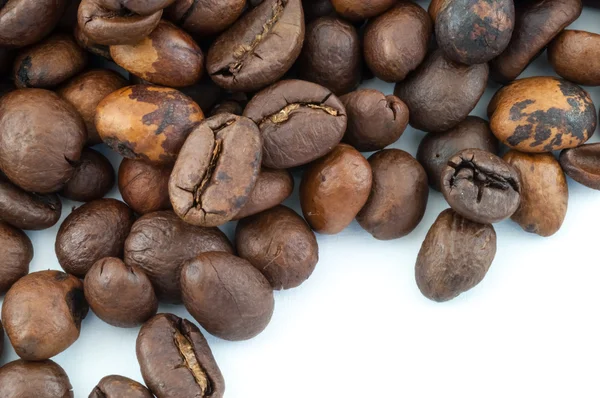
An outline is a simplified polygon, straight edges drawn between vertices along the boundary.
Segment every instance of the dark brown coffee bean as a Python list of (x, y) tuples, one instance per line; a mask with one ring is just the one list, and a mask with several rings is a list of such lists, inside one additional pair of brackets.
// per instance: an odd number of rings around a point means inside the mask
[(192, 129), (204, 116), (199, 106), (188, 97), (175, 89), (145, 85), (136, 85), (121, 89), (104, 98), (98, 105), (95, 121), (99, 135), (106, 144), (124, 157), (134, 159), (142, 159), (156, 165), (173, 164), (185, 140)]
[(496, 251), (496, 234), (492, 224), (481, 224), (468, 220), (450, 209), (446, 209), (438, 217), (428, 233), (422, 245), (417, 258), (415, 271), (417, 284), (423, 295), (432, 300), (440, 302), (448, 301), (473, 288), (482, 281), (493, 261)]
[[(33, 246), (30, 239), (24, 232), (9, 225), (4, 222), (0, 222), (0, 257), (2, 260), (0, 264), (0, 295), (6, 293), (12, 285), (29, 272), (29, 266), (34, 254)], [(0, 340), (4, 334), (0, 333)]]
[(345, 18), (355, 21), (363, 20), (374, 17), (384, 12), (396, 3), (396, 0), (373, 0), (369, 1), (357, 0), (331, 0), (331, 2), (335, 8), (336, 11)]
[(145, 16), (147, 15), (151, 15), (168, 7), (175, 1), (173, 0), (98, 0), (98, 3), (102, 6), (110, 10), (117, 11), (123, 11), (123, 9), (127, 9), (130, 13), (134, 13)]
[(244, 115), (251, 119), (258, 125), (263, 137), (263, 164), (268, 167), (279, 169), (303, 165), (321, 157), (329, 152), (341, 141), (347, 124), (346, 113), (341, 101), (326, 88), (313, 83), (297, 80), (288, 80), (279, 82), (255, 95), (245, 108)]
[(281, 203), (286, 199), (291, 196), (294, 186), (294, 181), (292, 176), (288, 170), (279, 170), (262, 168), (259, 174), (254, 188), (246, 204), (235, 216), (233, 220), (238, 220), (261, 212), (276, 206)]
[(246, 340), (256, 336), (266, 328), (272, 316), (274, 308), (274, 300), (272, 287), (264, 276), (246, 260), (224, 252), (209, 252), (204, 253), (185, 263), (181, 273), (181, 284), (183, 300), (185, 307), (201, 326), (214, 336), (233, 341)]
[(30, 361), (39, 361), (51, 358), (71, 346), (79, 338), (81, 322), (86, 316), (89, 308), (84, 296), (83, 284), (77, 277), (58, 271), (41, 271), (32, 273), (20, 279), (13, 285), (5, 296), (2, 308), (2, 319), (6, 333), (17, 354), (23, 359)]
[(492, 134), (487, 121), (475, 116), (470, 116), (453, 128), (441, 134), (433, 133), (428, 133), (422, 140), (419, 146), (417, 154), (417, 158), (427, 173), (430, 186), (439, 192), (441, 188), (440, 182), (442, 171), (446, 166), (449, 159), (458, 152), (464, 149), (474, 148), (497, 154), (499, 149), (499, 143), (495, 136)]
[(429, 54), (425, 60), (413, 74), (405, 80), (396, 85), (394, 94), (406, 103), (410, 111), (410, 123), (414, 128), (428, 132), (442, 132), (452, 128), (465, 119), (478, 102), (486, 88), (488, 77), (488, 64), (482, 64), (469, 66), (456, 63), (448, 60), (444, 57), (442, 52), (438, 49)]
[(581, 85), (596, 86), (600, 85), (600, 35), (594, 33), (577, 30), (563, 30), (551, 43), (548, 48), (548, 60), (558, 75), (568, 80)]
[(309, 22), (321, 17), (330, 16), (335, 16), (336, 14), (335, 10), (330, 0), (302, 0), (302, 4), (304, 12), (305, 20)]
[(119, 327), (134, 327), (142, 324), (156, 314), (158, 306), (158, 301), (150, 280), (140, 268), (134, 265), (126, 265), (120, 258), (108, 257), (96, 262), (85, 276), (84, 285), (85, 296), (93, 312), (101, 319), (108, 324)]
[(213, 80), (219, 85), (229, 90), (250, 92), (261, 89), (279, 80), (295, 62), (300, 53), (304, 39), (305, 29), (302, 7), (300, 0), (265, 0), (262, 4), (253, 9), (241, 18), (212, 44), (207, 57), (207, 70)]
[(408, 126), (409, 114), (408, 106), (394, 95), (385, 96), (382, 92), (372, 89), (360, 89), (340, 97), (346, 109), (348, 120), (348, 126), (343, 140), (362, 152), (368, 152), (382, 149), (398, 140)]
[(260, 132), (254, 122), (246, 117), (227, 114), (219, 114), (203, 121), (190, 134), (180, 152), (172, 172), (169, 183), (169, 196), (176, 214), (190, 224), (207, 227), (222, 225), (233, 218), (247, 202), (256, 182), (262, 158), (262, 143)]
[(172, 6), (165, 10), (166, 17), (190, 33), (195, 36), (211, 36), (223, 31), (235, 22), (243, 12), (245, 4), (245, 0), (176, 0)]
[(568, 187), (566, 178), (558, 162), (552, 154), (527, 154), (512, 150), (504, 155), (503, 159), (518, 171), (521, 179), (521, 199), (519, 207), (511, 218), (521, 226), (525, 231), (547, 237), (557, 232), (561, 227), (567, 212), (568, 200)]
[(85, 148), (82, 153), (72, 178), (69, 180), (60, 193), (61, 196), (75, 201), (86, 202), (102, 198), (111, 190), (115, 182), (115, 172), (109, 160), (102, 154), (89, 148)]
[(58, 260), (63, 269), (73, 275), (83, 278), (95, 262), (106, 257), (121, 257), (123, 253), (124, 242), (128, 235), (134, 220), (134, 215), (130, 208), (123, 202), (113, 199), (100, 199), (88, 203), (74, 210), (62, 223), (56, 237), (55, 249)]
[(39, 89), (20, 89), (7, 94), (0, 98), (0, 168), (13, 183), (28, 191), (42, 193), (49, 193), (59, 191), (72, 176), (86, 139), (85, 124), (76, 110), (69, 104), (52, 92)]
[(159, 314), (143, 325), (137, 338), (136, 347), (137, 357), (145, 383), (157, 398), (181, 398), (186, 397), (209, 398), (223, 398), (225, 389), (225, 382), (209, 346), (201, 332), (195, 325), (188, 321), (171, 314)]
[(119, 190), (124, 201), (137, 213), (141, 215), (161, 210), (167, 210), (171, 208), (171, 204), (168, 192), (168, 184), (172, 169), (171, 167), (155, 166), (142, 161), (127, 159), (123, 159), (119, 169), (118, 182)]
[(152, 282), (159, 300), (171, 303), (181, 303), (180, 273), (184, 262), (204, 252), (211, 251), (223, 251), (232, 253), (233, 249), (226, 236), (218, 228), (209, 228), (197, 227), (186, 223), (171, 211), (163, 211), (146, 214), (135, 222), (125, 243), (125, 264), (136, 265), (143, 269)]
[(102, 378), (100, 381), (90, 394), (88, 398), (153, 398), (153, 396), (147, 388), (141, 384), (129, 378), (117, 375), (112, 375)]
[(108, 59), (106, 60), (111, 60), (111, 58), (109, 46), (99, 44), (94, 42), (87, 36), (85, 34), (81, 28), (77, 25), (74, 31), (74, 37), (79, 46), (83, 48), (91, 53), (102, 57)]
[(0, 368), (0, 396), (13, 398), (22, 397), (51, 398), (73, 398), (74, 396), (69, 378), (62, 367), (50, 360), (38, 362), (29, 362), (22, 360), (17, 360), (7, 364)]
[(597, 123), (597, 116), (595, 107), (588, 93), (578, 86), (564, 80), (552, 77), (532, 77), (515, 81), (499, 90), (492, 99), (487, 110), (490, 117), (490, 126), (495, 136), (506, 145), (523, 152), (546, 152), (579, 146), (588, 140), (594, 133)]
[(371, 192), (367, 202), (356, 218), (361, 227), (379, 240), (388, 240), (400, 238), (407, 235), (415, 229), (422, 219), (426, 209), (429, 193), (427, 182), (427, 176), (422, 166), (408, 153), (398, 149), (385, 149), (374, 154), (368, 159), (373, 173), (373, 182)]
[(23, 47), (36, 43), (52, 31), (60, 19), (68, 1), (66, 0), (3, 0), (0, 4), (0, 47)]
[(592, 189), (600, 190), (600, 142), (593, 144), (587, 144), (574, 148), (561, 151), (559, 160), (563, 170), (565, 171), (567, 175), (576, 181)]

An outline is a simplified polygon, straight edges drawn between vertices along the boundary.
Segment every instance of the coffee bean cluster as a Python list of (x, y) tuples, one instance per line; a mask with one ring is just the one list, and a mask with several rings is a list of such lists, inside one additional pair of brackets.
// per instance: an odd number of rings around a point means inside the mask
[[(567, 175), (583, 185), (600, 191), (600, 144), (586, 144), (597, 128), (597, 109), (582, 85), (600, 85), (600, 34), (564, 29), (584, 11), (580, 0), (433, 0), (428, 10), (406, 0), (0, 0), (0, 294), (5, 294), (0, 325), (0, 353), (5, 332), (20, 359), (0, 367), (0, 397), (74, 397), (66, 372), (50, 359), (77, 341), (89, 310), (111, 326), (127, 328), (141, 326), (135, 347), (145, 386), (122, 376), (110, 375), (100, 380), (89, 396), (111, 398), (223, 398), (226, 382), (198, 325), (171, 314), (157, 314), (159, 303), (183, 304), (197, 323), (213, 336), (232, 341), (251, 339), (267, 328), (275, 306), (273, 290), (297, 288), (311, 276), (320, 257), (316, 234), (339, 234), (354, 220), (377, 240), (399, 239), (411, 233), (424, 217), (430, 188), (441, 192), (449, 205), (431, 226), (416, 260), (415, 281), (423, 295), (438, 302), (452, 299), (482, 282), (498, 251), (494, 223), (510, 218), (528, 232), (550, 237), (560, 229), (568, 209)], [(57, 224), (62, 212), (61, 197), (86, 203), (72, 211), (59, 228), (54, 246), (62, 269), (28, 273), (35, 249), (23, 230), (42, 230)], [(415, 158), (403, 150), (386, 148), (398, 140), (408, 125), (425, 133)], [(517, 77), (547, 47), (548, 61), (560, 77)], [(470, 115), (488, 85), (488, 78), (503, 85), (488, 104), (488, 121)], [(374, 77), (396, 84), (393, 95), (356, 87)], [(105, 144), (123, 157), (116, 180), (110, 161), (90, 146)], [(299, 192), (302, 216), (282, 204), (295, 191), (293, 174), (301, 177)], [(234, 243), (217, 227), (238, 219)], [(117, 182), (123, 201), (104, 198)]]

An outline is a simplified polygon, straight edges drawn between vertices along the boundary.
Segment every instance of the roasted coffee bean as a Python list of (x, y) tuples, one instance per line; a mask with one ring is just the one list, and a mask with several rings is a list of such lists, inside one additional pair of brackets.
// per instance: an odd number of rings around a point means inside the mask
[(350, 20), (358, 21), (374, 17), (384, 12), (395, 4), (396, 0), (373, 0), (369, 1), (357, 0), (331, 0), (332, 3), (337, 13)]
[(158, 306), (158, 301), (150, 280), (140, 268), (134, 265), (126, 265), (120, 258), (109, 257), (96, 261), (84, 278), (84, 293), (90, 307), (95, 314), (106, 323), (119, 327), (134, 327), (142, 324), (156, 314)]
[(29, 274), (20, 279), (13, 285), (5, 296), (2, 308), (2, 319), (6, 333), (17, 354), (23, 359), (30, 361), (39, 361), (51, 358), (66, 349), (79, 338), (81, 322), (86, 316), (88, 311), (88, 305), (85, 299), (83, 289), (83, 284), (77, 277), (58, 271), (41, 271)]
[(427, 182), (427, 176), (422, 166), (408, 153), (398, 149), (385, 149), (374, 154), (368, 159), (373, 173), (373, 182), (369, 199), (357, 216), (357, 221), (363, 228), (377, 239), (382, 240), (388, 240), (400, 238), (407, 235), (415, 229), (422, 219), (426, 209), (429, 193)]
[(126, 80), (118, 74), (110, 70), (104, 69), (96, 69), (84, 73), (73, 78), (57, 90), (57, 94), (75, 107), (82, 117), (85, 123), (87, 130), (87, 145), (96, 145), (102, 142), (95, 125), (96, 108), (100, 101), (110, 94), (126, 86), (127, 84)]
[(247, 92), (259, 90), (279, 80), (293, 64), (299, 56), (303, 43), (305, 31), (302, 7), (300, 0), (265, 0), (262, 4), (253, 9), (237, 21), (231, 28), (221, 35), (217, 39), (212, 45), (207, 56), (207, 70), (211, 77), (218, 85), (233, 91), (243, 91)]
[(70, 274), (83, 278), (95, 262), (106, 257), (119, 257), (123, 255), (124, 242), (128, 235), (134, 220), (134, 215), (131, 209), (123, 202), (113, 199), (100, 199), (88, 203), (74, 210), (62, 223), (56, 237), (55, 249), (58, 260), (62, 268)]
[(533, 0), (529, 1), (515, 1), (515, 9), (515, 27), (508, 47), (497, 57), (490, 62), (491, 78), (500, 83), (506, 83), (517, 78), (521, 73), (536, 57), (540, 55), (547, 44), (568, 25), (580, 16), (582, 9), (581, 0)]
[(85, 125), (76, 109), (52, 92), (39, 89), (21, 89), (9, 93), (0, 98), (0, 168), (13, 183), (28, 191), (42, 193), (49, 193), (59, 191), (72, 176), (86, 139)]
[(168, 192), (168, 184), (172, 169), (171, 167), (159, 166), (155, 166), (142, 161), (127, 159), (123, 159), (119, 169), (118, 182), (119, 190), (124, 201), (137, 213), (141, 215), (161, 210), (167, 210), (171, 208), (171, 205)]
[(108, 9), (115, 11), (123, 11), (123, 9), (127, 9), (131, 13), (135, 13), (141, 15), (151, 15), (168, 7), (175, 1), (173, 0), (98, 0), (98, 4)]
[(566, 174), (578, 182), (592, 189), (600, 190), (600, 142), (593, 144), (587, 144), (574, 148), (565, 150), (561, 152), (559, 160), (562, 167)]
[(74, 37), (78, 44), (78, 45), (91, 53), (102, 57), (108, 59), (106, 60), (111, 60), (110, 51), (109, 46), (103, 45), (93, 42), (90, 38), (86, 36), (82, 29), (77, 25), (74, 31)]
[(480, 149), (497, 155), (499, 148), (499, 142), (490, 130), (488, 122), (476, 116), (470, 116), (453, 128), (441, 134), (433, 133), (428, 133), (422, 140), (419, 146), (417, 154), (417, 158), (427, 173), (430, 186), (439, 192), (441, 188), (440, 182), (442, 172), (448, 161), (453, 155), (462, 150), (471, 148)]
[(251, 119), (258, 125), (263, 137), (263, 164), (267, 167), (279, 169), (303, 165), (321, 157), (331, 151), (341, 140), (346, 129), (347, 122), (345, 109), (340, 100), (327, 89), (314, 83), (297, 80), (287, 80), (279, 82), (255, 95), (245, 108), (244, 115)]
[(441, 191), (450, 205), (456, 212), (473, 221), (486, 224), (500, 221), (513, 215), (519, 206), (521, 195), (522, 187), (518, 171), (513, 167), (494, 154), (478, 149), (466, 149), (457, 153), (450, 158), (442, 172), (441, 179)]
[(100, 381), (90, 394), (88, 398), (153, 398), (153, 396), (147, 388), (141, 384), (129, 378), (117, 375), (112, 375), (102, 378)]
[(7, 364), (0, 368), (0, 396), (14, 398), (22, 397), (49, 398), (73, 398), (74, 396), (69, 378), (62, 367), (50, 360), (38, 362), (29, 362), (22, 360), (17, 360)]
[(235, 22), (243, 12), (246, 0), (176, 0), (175, 3), (165, 10), (166, 17), (190, 33), (195, 36), (211, 36), (223, 31)]
[(142, 159), (157, 165), (174, 163), (178, 153), (190, 131), (204, 116), (199, 106), (188, 97), (175, 89), (145, 85), (136, 85), (121, 89), (111, 94), (101, 101), (98, 106), (95, 121), (99, 135), (106, 144), (124, 157), (134, 159)]
[(559, 230), (567, 213), (568, 199), (568, 187), (566, 179), (560, 165), (552, 154), (528, 154), (512, 150), (504, 155), (503, 159), (518, 171), (521, 179), (520, 206), (511, 218), (521, 226), (525, 231), (546, 237), (554, 234)]
[(72, 178), (71, 178), (60, 192), (61, 196), (75, 201), (86, 202), (102, 198), (113, 188), (115, 181), (115, 172), (109, 160), (102, 154), (89, 148), (85, 148), (82, 153)]
[(493, 261), (496, 251), (496, 234), (492, 224), (479, 224), (463, 217), (450, 209), (446, 209), (438, 217), (428, 233), (422, 245), (417, 258), (415, 271), (417, 284), (423, 295), (432, 300), (440, 302), (448, 301), (473, 288), (482, 281)]
[(135, 222), (125, 243), (125, 263), (129, 265), (136, 265), (143, 269), (151, 280), (159, 300), (171, 303), (181, 303), (180, 273), (184, 262), (204, 252), (211, 251), (223, 251), (233, 253), (233, 248), (227, 238), (219, 229), (198, 227), (186, 223), (171, 211), (161, 211), (144, 215)]
[(335, 10), (330, 0), (302, 0), (302, 4), (304, 12), (305, 21), (309, 22), (321, 17), (330, 16), (335, 16), (336, 14)]
[(518, 80), (504, 87), (497, 92), (489, 104), (488, 111), (492, 131), (497, 138), (508, 146), (523, 152), (546, 152), (579, 146), (588, 140), (594, 133), (597, 123), (596, 109), (588, 93), (578, 86), (564, 80), (552, 77), (533, 77)]
[(568, 80), (578, 84), (593, 86), (600, 86), (600, 35), (598, 34), (576, 30), (563, 30), (551, 43), (548, 48), (548, 60), (558, 75)]
[(143, 325), (137, 338), (136, 347), (137, 357), (145, 383), (157, 398), (181, 398), (186, 397), (209, 398), (220, 398), (224, 397), (225, 382), (206, 340), (199, 329), (195, 325), (188, 321), (171, 314), (159, 314)]
[[(0, 222), (0, 257), (2, 261), (0, 264), (0, 295), (6, 293), (12, 285), (29, 272), (29, 265), (33, 257), (34, 252), (32, 243), (28, 236), (20, 230), (15, 228), (4, 222)], [(0, 340), (4, 334), (0, 333)], [(0, 355), (1, 353), (1, 345), (0, 347)]]
[(181, 273), (181, 284), (183, 300), (185, 307), (201, 326), (214, 336), (233, 341), (246, 340), (256, 336), (265, 329), (272, 316), (274, 308), (273, 290), (267, 279), (254, 267), (246, 260), (224, 252), (209, 252), (204, 253), (185, 263)]
[(181, 150), (172, 172), (169, 183), (169, 196), (176, 214), (190, 224), (207, 227), (222, 225), (233, 218), (247, 202), (256, 182), (260, 168), (262, 156), (262, 142), (259, 130), (252, 120), (245, 117), (228, 114), (219, 114), (203, 121), (190, 134)]
[(66, 0), (3, 0), (0, 4), (0, 47), (23, 47), (36, 43), (52, 31), (60, 19), (68, 1)]
[(372, 89), (360, 89), (339, 98), (345, 106), (348, 119), (348, 125), (343, 140), (362, 152), (368, 152), (382, 149), (398, 140), (408, 126), (409, 114), (408, 106), (394, 95), (385, 96), (382, 92)]
[(236, 248), (240, 256), (248, 261), (265, 276), (273, 288), (277, 290), (294, 288), (300, 285), (310, 277), (318, 261), (318, 244), (314, 233), (303, 219), (291, 209), (280, 205), (255, 215), (245, 218), (239, 222), (236, 231)]
[(259, 174), (255, 185), (246, 204), (235, 216), (233, 220), (238, 220), (261, 212), (276, 206), (281, 203), (286, 199), (291, 196), (294, 186), (294, 181), (292, 176), (288, 170), (278, 170), (266, 168), (262, 168)]

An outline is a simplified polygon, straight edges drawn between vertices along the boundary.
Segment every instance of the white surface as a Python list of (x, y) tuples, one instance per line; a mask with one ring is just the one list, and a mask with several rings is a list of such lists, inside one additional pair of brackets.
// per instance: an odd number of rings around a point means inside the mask
[[(411, 235), (400, 240), (381, 242), (374, 239), (355, 223), (337, 236), (319, 236), (320, 260), (312, 277), (301, 287), (291, 291), (276, 292), (276, 306), (272, 322), (262, 334), (249, 342), (231, 343), (206, 335), (226, 380), (226, 398), (386, 397), (579, 397), (600, 397), (598, 373), (600, 350), (598, 233), (600, 222), (600, 194), (569, 180), (570, 198), (569, 209), (562, 229), (550, 239), (526, 233), (515, 223), (507, 221), (495, 225), (498, 236), (498, 252), (488, 275), (479, 286), (449, 303), (437, 304), (421, 296), (414, 280), (414, 263), (425, 234), (437, 216), (447, 205), (439, 193), (431, 192), (424, 220)], [(91, 312), (83, 323), (81, 338), (65, 352), (53, 358), (69, 375), (77, 398), (85, 398), (103, 375), (118, 374), (142, 381), (135, 353), (135, 340), (139, 329), (120, 329), (105, 324)], [(29, 233), (36, 250), (31, 270), (60, 269), (54, 251), (54, 243), (59, 224), (49, 230)], [(585, 9), (584, 15), (571, 26), (600, 33), (600, 10)], [(395, 146), (414, 154), (423, 133), (409, 129)], [(526, 70), (525, 76), (553, 74), (543, 55)], [(487, 102), (499, 86), (491, 84), (473, 114), (485, 117)], [(174, 313), (191, 319), (183, 306), (161, 306), (160, 311)], [(366, 85), (391, 94), (394, 86), (371, 80)], [(7, 349), (0, 362), (5, 363), (18, 358), (5, 340)], [(590, 88), (595, 104), (600, 106), (600, 88)], [(66, 201), (62, 221), (76, 203)], [(235, 225), (228, 225), (224, 229), (231, 238)], [(296, 199), (286, 203), (299, 211)], [(116, 168), (119, 157), (110, 154)], [(119, 197), (116, 187), (109, 196)], [(597, 133), (590, 142), (599, 141)]]

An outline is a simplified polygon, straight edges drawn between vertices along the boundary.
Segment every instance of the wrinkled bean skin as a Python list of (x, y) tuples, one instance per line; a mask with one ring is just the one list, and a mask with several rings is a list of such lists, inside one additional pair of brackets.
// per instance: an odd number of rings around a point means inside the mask
[(496, 251), (496, 232), (491, 224), (479, 224), (464, 218), (450, 209), (446, 209), (438, 217), (428, 233), (422, 245), (417, 258), (415, 270), (417, 285), (424, 296), (434, 301), (441, 302), (448, 301), (473, 288), (482, 281), (493, 261)]
[[(83, 283), (74, 276), (58, 271), (42, 271), (32, 273), (20, 279), (13, 285), (5, 296), (2, 308), (2, 319), (6, 333), (17, 354), (23, 359), (29, 361), (39, 361), (51, 358), (66, 349), (78, 339), (80, 332), (81, 322), (86, 316), (89, 308), (84, 296)], [(52, 318), (52, 322), (47, 321)]]
[(560, 165), (552, 154), (529, 154), (511, 150), (503, 156), (504, 160), (518, 170), (521, 180), (521, 199), (519, 207), (511, 218), (521, 226), (525, 231), (547, 237), (557, 232), (561, 227), (567, 212), (568, 200), (568, 187), (566, 179)]
[(266, 168), (262, 168), (259, 174), (255, 185), (246, 204), (235, 216), (233, 220), (239, 220), (246, 217), (259, 213), (276, 206), (291, 196), (294, 186), (294, 179), (288, 170), (278, 170)]
[(156, 166), (137, 160), (123, 159), (119, 169), (118, 182), (119, 190), (123, 199), (136, 213), (141, 215), (158, 211), (171, 209), (171, 204), (168, 193), (168, 184), (172, 169), (171, 167), (166, 167)]
[[(34, 250), (30, 239), (24, 232), (11, 226), (4, 222), (0, 222), (0, 257), (2, 261), (0, 264), (0, 295), (5, 294), (13, 284), (29, 273), (29, 264), (33, 258)], [(4, 336), (0, 329), (0, 339)], [(2, 348), (0, 345), (0, 355)]]
[(89, 148), (85, 148), (82, 153), (72, 178), (71, 178), (60, 192), (60, 195), (69, 199), (82, 202), (87, 202), (102, 198), (113, 188), (115, 181), (115, 172), (109, 160), (102, 154)]
[(50, 360), (38, 362), (29, 362), (22, 360), (16, 360), (7, 364), (0, 368), (0, 396), (5, 397), (13, 397), (18, 398), (22, 397), (51, 398), (74, 398), (71, 384), (67, 374), (61, 366)]
[(558, 75), (574, 83), (589, 86), (600, 86), (600, 35), (598, 34), (576, 30), (563, 30), (551, 43), (548, 48), (548, 60)]
[(136, 352), (142, 375), (146, 384), (157, 398), (180, 398), (184, 397), (213, 398), (223, 398), (225, 389), (225, 383), (223, 377), (210, 348), (206, 340), (199, 329), (189, 321), (170, 314), (158, 314), (142, 326), (136, 342)]
[(373, 0), (369, 1), (357, 0), (331, 0), (331, 2), (337, 12), (345, 18), (354, 21), (358, 21), (374, 17), (384, 12), (397, 2), (394, 0)]
[(583, 185), (593, 189), (600, 190), (600, 143), (586, 144), (575, 148), (563, 150), (560, 155), (559, 160), (562, 168), (568, 176)]
[(133, 380), (126, 377), (115, 375), (103, 377), (98, 384), (90, 394), (88, 398), (153, 398), (153, 396), (147, 388), (141, 384)]
[(57, 234), (55, 245), (56, 254), (61, 267), (70, 274), (83, 278), (96, 261), (106, 257), (121, 257), (123, 253), (123, 246), (134, 221), (134, 215), (130, 208), (123, 202), (113, 199), (100, 199), (88, 203), (74, 210), (62, 223)]
[(60, 19), (68, 1), (66, 0), (4, 0), (0, 9), (0, 47), (23, 47), (36, 43), (52, 31)]
[(176, 0), (172, 6), (165, 10), (166, 17), (193, 35), (202, 37), (214, 35), (224, 30), (234, 23), (243, 12), (246, 0)]

